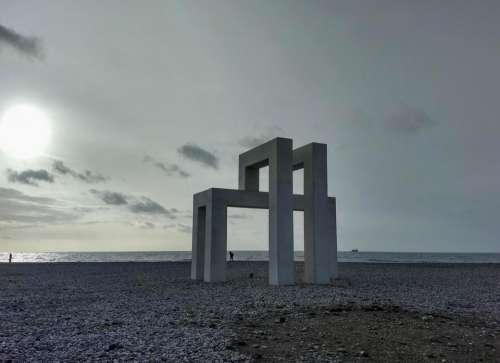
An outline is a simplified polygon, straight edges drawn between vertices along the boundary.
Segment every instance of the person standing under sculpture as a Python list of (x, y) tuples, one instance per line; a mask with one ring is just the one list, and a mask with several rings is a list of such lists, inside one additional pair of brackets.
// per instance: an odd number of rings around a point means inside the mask
[(9, 253), (9, 263), (12, 263), (12, 253)]
[(234, 253), (231, 251), (229, 251), (229, 253), (230, 261), (234, 261)]

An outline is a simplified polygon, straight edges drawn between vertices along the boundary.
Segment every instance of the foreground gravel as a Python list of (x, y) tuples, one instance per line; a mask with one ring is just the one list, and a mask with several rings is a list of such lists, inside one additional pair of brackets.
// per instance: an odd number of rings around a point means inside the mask
[[(358, 306), (389, 305), (427, 314), (442, 313), (477, 318), (497, 325), (500, 320), (500, 265), (444, 264), (381, 264), (343, 263), (339, 264), (340, 278), (329, 286), (314, 286), (301, 284), (285, 287), (273, 287), (267, 285), (267, 262), (236, 262), (229, 264), (229, 282), (211, 284), (189, 281), (189, 262), (163, 262), (159, 263), (66, 263), (44, 264), (0, 264), (0, 360), (29, 361), (122, 360), (211, 361), (244, 361), (253, 358), (233, 347), (236, 337), (235, 321), (261, 318), (277, 308), (292, 311), (328, 305), (351, 304)], [(302, 263), (297, 263), (298, 280), (302, 269)]]

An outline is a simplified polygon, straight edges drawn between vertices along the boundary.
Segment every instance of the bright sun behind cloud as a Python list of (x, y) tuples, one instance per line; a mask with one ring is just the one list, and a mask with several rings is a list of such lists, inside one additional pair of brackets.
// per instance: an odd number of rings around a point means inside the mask
[(25, 104), (20, 104), (7, 109), (0, 119), (0, 150), (8, 155), (12, 157), (25, 159), (38, 157), (43, 155), (50, 141), (50, 124), (47, 115), (41, 110), (33, 106)]

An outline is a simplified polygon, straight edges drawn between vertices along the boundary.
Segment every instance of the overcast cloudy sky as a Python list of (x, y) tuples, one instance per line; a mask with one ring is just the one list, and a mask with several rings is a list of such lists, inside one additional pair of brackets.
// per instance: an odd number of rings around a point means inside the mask
[[(314, 141), (328, 143), (329, 193), (338, 199), (339, 249), (343, 250), (500, 252), (500, 70), (500, 5), (499, 1), (219, 1), (45, 1), (0, 0), (0, 117), (19, 104), (30, 105), (46, 113), (51, 129), (50, 143), (43, 154), (26, 160), (4, 150), (0, 152), (0, 251), (141, 250), (191, 250), (191, 210), (193, 193), (212, 187), (237, 188), (237, 154), (274, 136), (293, 137), (295, 147)], [(229, 243), (230, 249), (267, 249), (266, 211), (230, 210)], [(296, 249), (302, 249), (301, 219), (296, 215)], [(300, 173), (295, 181), (296, 191), (301, 190)]]

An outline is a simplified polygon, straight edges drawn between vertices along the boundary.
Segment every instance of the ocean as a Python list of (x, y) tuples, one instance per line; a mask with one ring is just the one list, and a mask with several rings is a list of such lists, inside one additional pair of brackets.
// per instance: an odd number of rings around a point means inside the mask
[[(191, 251), (162, 251), (160, 252), (55, 252), (33, 253), (13, 253), (13, 262), (47, 263), (56, 262), (150, 262), (173, 261), (191, 261)], [(342, 262), (396, 263), (500, 263), (500, 253), (418, 253), (396, 252), (354, 252), (338, 251), (338, 260)], [(236, 261), (263, 261), (268, 260), (268, 251), (234, 251)], [(295, 251), (295, 260), (303, 262), (304, 256), (303, 251)], [(0, 252), (0, 263), (8, 262), (8, 252)]]

